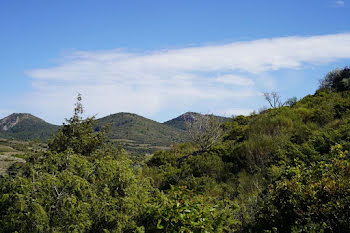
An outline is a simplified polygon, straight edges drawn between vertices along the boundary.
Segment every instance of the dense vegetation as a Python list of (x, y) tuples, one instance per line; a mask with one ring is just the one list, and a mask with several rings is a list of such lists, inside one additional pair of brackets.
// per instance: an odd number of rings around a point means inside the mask
[(185, 142), (185, 138), (182, 131), (176, 128), (150, 120), (135, 114), (127, 113), (117, 113), (97, 120), (97, 127), (99, 128), (108, 125), (110, 126), (110, 130), (108, 134), (109, 139), (116, 144), (122, 144), (126, 150), (134, 154), (140, 154), (151, 153), (161, 149), (166, 149), (173, 143)]
[[(197, 131), (194, 135), (205, 139), (174, 145), (168, 150), (159, 151), (141, 161), (132, 163), (125, 152), (105, 142), (106, 130), (102, 128), (96, 133), (93, 119), (81, 119), (82, 106), (78, 100), (74, 115), (50, 141), (48, 149), (28, 156), (26, 164), (14, 165), (12, 173), (0, 180), (0, 229), (4, 232), (194, 232), (350, 232), (350, 160), (348, 152), (350, 148), (350, 86), (346, 84), (350, 78), (349, 68), (329, 72), (322, 82), (319, 91), (287, 106), (278, 106), (247, 117), (242, 116), (236, 117), (222, 124), (219, 131), (211, 119), (209, 124), (190, 130)], [(217, 134), (208, 134), (210, 127), (214, 127)]]
[[(203, 116), (198, 113), (187, 113), (165, 123), (161, 123), (130, 113), (117, 113), (96, 120), (95, 130), (98, 130), (102, 127), (108, 125), (110, 129), (107, 135), (110, 142), (117, 146), (121, 146), (130, 154), (134, 156), (143, 155), (147, 153), (152, 153), (161, 149), (168, 149), (173, 143), (182, 143), (188, 140), (185, 124), (185, 115), (197, 116), (196, 118)], [(0, 138), (8, 139), (27, 140), (37, 140), (46, 143), (51, 136), (58, 131), (59, 126), (48, 123), (41, 119), (29, 114), (19, 114), (17, 113), (0, 120)], [(227, 119), (221, 117), (214, 116), (220, 120)]]
[[(203, 117), (203, 114), (192, 112), (187, 112), (175, 118), (165, 122), (163, 124), (185, 131), (189, 130), (186, 124), (188, 122), (196, 121), (196, 119)], [(213, 116), (220, 122), (224, 122), (228, 120), (228, 118), (219, 116)], [(207, 114), (208, 117), (211, 114)]]
[(38, 139), (42, 141), (46, 141), (50, 137), (57, 131), (59, 127), (55, 125), (50, 124), (30, 114), (14, 113), (5, 118), (0, 120), (0, 137), (9, 139), (10, 138), (14, 138), (20, 140), (31, 140)]

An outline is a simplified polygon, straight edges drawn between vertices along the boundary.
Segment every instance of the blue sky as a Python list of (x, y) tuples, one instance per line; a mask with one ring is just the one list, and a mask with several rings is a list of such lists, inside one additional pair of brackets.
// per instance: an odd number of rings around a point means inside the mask
[(255, 1), (244, 0), (212, 1), (168, 1), (164, 0), (154, 1), (103, 1), (72, 1), (2, 0), (0, 4), (0, 98), (0, 118), (14, 112), (29, 112), (50, 122), (59, 124), (71, 116), (76, 93), (82, 93), (87, 115), (100, 117), (122, 111), (133, 112), (161, 122), (188, 111), (226, 115), (248, 114), (267, 105), (260, 93), (276, 91), (285, 99), (294, 96), (300, 98), (315, 91), (319, 80), (330, 70), (350, 64), (350, 25), (349, 2), (333, 0)]

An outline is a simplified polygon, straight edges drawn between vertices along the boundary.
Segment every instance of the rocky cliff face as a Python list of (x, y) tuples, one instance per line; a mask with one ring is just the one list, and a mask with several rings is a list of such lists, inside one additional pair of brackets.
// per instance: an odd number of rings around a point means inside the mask
[(46, 141), (51, 135), (57, 131), (59, 127), (48, 123), (43, 120), (32, 115), (27, 113), (14, 113), (0, 120), (0, 138), (12, 138), (22, 140), (33, 140), (38, 138), (44, 141)]
[(18, 114), (14, 113), (0, 120), (0, 130), (5, 131), (7, 131), (17, 125), (20, 121), (24, 119), (28, 119), (32, 117), (34, 117), (29, 114)]

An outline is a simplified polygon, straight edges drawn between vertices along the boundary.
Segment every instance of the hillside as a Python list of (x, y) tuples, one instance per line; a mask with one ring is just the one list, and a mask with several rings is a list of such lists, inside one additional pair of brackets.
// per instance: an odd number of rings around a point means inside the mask
[(132, 113), (117, 113), (98, 119), (97, 122), (98, 127), (109, 125), (110, 127), (109, 139), (114, 142), (123, 144), (125, 149), (132, 152), (153, 152), (160, 149), (166, 149), (173, 143), (184, 142), (186, 138), (182, 130), (163, 124), (157, 122)]
[(143, 170), (145, 175), (152, 178), (156, 188), (170, 192), (176, 187), (187, 187), (199, 196), (211, 197), (216, 205), (223, 200), (221, 211), (226, 211), (231, 200), (233, 209), (228, 215), (231, 219), (226, 222), (227, 232), (349, 232), (350, 226), (350, 154), (350, 68), (332, 71), (321, 81), (321, 87), (312, 95), (307, 96), (289, 106), (283, 106), (264, 110), (257, 114), (235, 117), (224, 123), (225, 134), (221, 141), (205, 151), (199, 151), (200, 145), (182, 145), (167, 151), (156, 152), (147, 162), (148, 167)]
[[(163, 124), (173, 127), (183, 130), (186, 130), (186, 121), (195, 121), (196, 119), (197, 118), (203, 116), (202, 114), (193, 112), (187, 112), (175, 118), (165, 122)], [(224, 122), (228, 120), (229, 118), (218, 116), (213, 116), (220, 122)]]
[(33, 140), (37, 138), (43, 141), (45, 141), (54, 133), (58, 130), (59, 126), (54, 125), (46, 122), (45, 121), (30, 114), (24, 113), (14, 113), (0, 120), (0, 137), (5, 138), (12, 138), (22, 140)]
[[(190, 143), (176, 144), (168, 150), (161, 150), (150, 156), (145, 156), (133, 162), (129, 160), (127, 154), (105, 143), (104, 130), (96, 132), (91, 119), (81, 119), (77, 110), (75, 116), (45, 149), (38, 153), (29, 154), (24, 163), (17, 163), (2, 155), (3, 172), (10, 167), (0, 179), (1, 191), (0, 225), (4, 232), (19, 232), (50, 231), (65, 232), (70, 227), (86, 232), (100, 232), (100, 228), (110, 232), (137, 232), (137, 228), (147, 232), (200, 232), (350, 232), (350, 198), (350, 70), (330, 74), (317, 91), (290, 105), (268, 109), (249, 116), (239, 116), (226, 121), (221, 132), (225, 134), (204, 150), (199, 143), (207, 143), (212, 135), (210, 131), (200, 131), (207, 141), (195, 140)], [(183, 130), (161, 124), (131, 113), (119, 113), (98, 120), (100, 125), (110, 124), (112, 131), (110, 137), (117, 141), (130, 136), (141, 141), (147, 136), (156, 143), (162, 143)], [(22, 148), (4, 140), (2, 150), (11, 154)], [(119, 132), (130, 132), (126, 135), (112, 133)], [(57, 197), (62, 198), (64, 205), (57, 201)], [(127, 223), (125, 219), (137, 220)], [(123, 230), (118, 227), (124, 223)], [(12, 127), (12, 121), (7, 125)]]
[[(203, 115), (198, 113), (188, 112), (171, 120), (161, 123), (157, 122), (135, 114), (129, 113), (117, 113), (96, 120), (96, 131), (99, 127), (110, 125), (110, 132), (108, 136), (111, 141), (117, 145), (122, 145), (129, 152), (134, 153), (152, 153), (160, 149), (167, 149), (171, 144), (187, 141), (185, 119), (192, 121)], [(0, 120), (0, 137), (5, 138), (11, 138), (21, 140), (33, 140), (38, 138), (42, 141), (46, 142), (51, 135), (58, 130), (60, 126), (50, 124), (41, 119), (26, 113), (14, 113)], [(223, 117), (215, 116), (221, 123), (229, 119)]]

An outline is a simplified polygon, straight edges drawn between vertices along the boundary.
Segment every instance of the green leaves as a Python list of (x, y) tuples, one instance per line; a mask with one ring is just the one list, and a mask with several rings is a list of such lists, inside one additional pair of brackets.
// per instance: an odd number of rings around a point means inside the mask
[(273, 230), (272, 228), (278, 229), (279, 232), (303, 232), (307, 231), (318, 232), (322, 231), (343, 232), (347, 232), (350, 227), (348, 220), (350, 208), (350, 163), (347, 158), (347, 151), (343, 152), (340, 145), (337, 145), (332, 148), (332, 155), (329, 161), (321, 161), (307, 166), (303, 163), (299, 161), (297, 165), (286, 170), (285, 174), (282, 178), (269, 188), (266, 202), (263, 205), (259, 217), (260, 230), (265, 229)]
[(49, 140), (49, 150), (57, 152), (63, 152), (70, 149), (75, 153), (87, 156), (91, 155), (95, 151), (103, 146), (106, 140), (106, 136), (107, 128), (102, 128), (99, 132), (95, 132), (94, 127), (94, 117), (85, 119), (82, 119), (81, 115), (83, 112), (83, 108), (81, 102), (81, 96), (78, 94), (76, 106), (73, 117), (67, 120), (67, 124), (63, 124), (63, 125), (58, 132), (53, 138)]
[(213, 199), (213, 198), (196, 193), (184, 186), (172, 186), (168, 192), (157, 192), (153, 200), (147, 207), (148, 211), (144, 216), (144, 221), (146, 232), (191, 232), (195, 233), (200, 232), (231, 232), (237, 229), (240, 224), (240, 222), (233, 219), (236, 215), (237, 207), (228, 201), (218, 201)]
[(171, 186), (171, 189), (168, 194), (159, 193), (159, 198), (155, 204), (156, 208), (155, 207), (150, 220), (153, 222), (157, 222), (155, 231), (164, 232), (212, 232), (214, 223), (214, 214), (216, 210), (215, 206), (208, 200), (203, 197), (196, 195), (185, 187), (181, 186), (177, 187)]
[(80, 95), (78, 101), (76, 105), (75, 114), (50, 142), (48, 150), (43, 153), (38, 153), (29, 158), (26, 164), (26, 170), (17, 173), (15, 177), (8, 176), (0, 180), (0, 231), (9, 232), (120, 232), (136, 230), (138, 217), (143, 210), (143, 202), (148, 202), (148, 180), (140, 179), (136, 170), (131, 167), (131, 163), (123, 151), (115, 148), (111, 145), (105, 143), (105, 131), (94, 132), (93, 127), (93, 118), (83, 120), (80, 116), (82, 110)]

